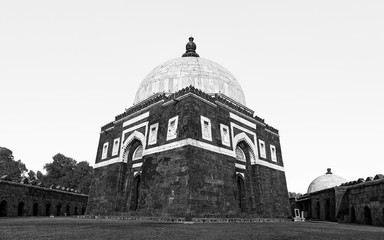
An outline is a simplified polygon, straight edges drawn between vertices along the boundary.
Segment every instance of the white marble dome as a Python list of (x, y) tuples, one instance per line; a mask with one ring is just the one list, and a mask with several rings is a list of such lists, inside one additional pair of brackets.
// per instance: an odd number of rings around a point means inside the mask
[(316, 178), (311, 182), (308, 188), (307, 193), (310, 193), (322, 190), (329, 188), (336, 187), (334, 186), (339, 186), (343, 183), (347, 182), (347, 180), (337, 175), (332, 174), (331, 170), (329, 167), (327, 170), (327, 173)]
[[(138, 103), (157, 93), (162, 93), (171, 94), (191, 85), (209, 94), (221, 93), (241, 104), (246, 105), (244, 94), (240, 85), (236, 79), (227, 69), (215, 62), (200, 57), (192, 50), (188, 49), (189, 45), (187, 43), (187, 51), (185, 57), (181, 57), (170, 60), (160, 65), (151, 71), (144, 79), (141, 83), (135, 97), (134, 104)], [(192, 39), (190, 38), (189, 44), (194, 44)], [(188, 52), (191, 55), (186, 55)]]

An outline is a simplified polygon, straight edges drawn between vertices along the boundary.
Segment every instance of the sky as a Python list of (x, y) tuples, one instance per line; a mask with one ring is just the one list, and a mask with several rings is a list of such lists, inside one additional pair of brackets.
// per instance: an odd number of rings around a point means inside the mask
[(20, 159), (30, 171), (42, 171), (45, 164), (51, 162), (54, 154), (61, 153), (78, 161), (86, 161), (94, 165), (101, 126), (113, 121), (115, 116), (132, 106), (136, 92), (141, 82), (152, 69), (164, 62), (182, 55), (189, 37), (194, 36), (199, 56), (219, 63), (230, 71), (242, 86), (248, 107), (269, 124), (279, 130), (288, 191), (305, 193), (311, 181), (331, 168), (333, 173), (349, 181), (384, 173), (384, 158), (382, 152), (384, 145), (384, 1), (327, 0), (323, 1), (223, 1), (175, 1), (115, 1), (78, 0), (60, 1), (17, 1), (5, 0), (0, 3), (0, 146), (11, 149), (16, 160)]

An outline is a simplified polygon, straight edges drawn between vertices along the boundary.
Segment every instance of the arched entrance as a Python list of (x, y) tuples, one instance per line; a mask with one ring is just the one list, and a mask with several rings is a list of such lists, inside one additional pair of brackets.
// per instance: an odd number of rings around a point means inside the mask
[(33, 216), (38, 216), (39, 214), (39, 208), (38, 203), (34, 203), (33, 206)]
[(7, 215), (7, 201), (3, 200), (0, 204), (0, 217), (6, 217)]
[(24, 207), (25, 205), (23, 201), (19, 203), (18, 206), (18, 216), (24, 216)]
[[(236, 191), (235, 197), (237, 205), (241, 212), (245, 212), (249, 209), (255, 208), (254, 201), (254, 194), (252, 194), (252, 188), (250, 193), (248, 193), (246, 188), (244, 179), (247, 177), (247, 167), (251, 162), (252, 157), (253, 153), (249, 145), (245, 140), (241, 140), (237, 145), (235, 150), (236, 158), (235, 165), (236, 187), (235, 191)], [(247, 194), (250, 194), (251, 198), (250, 203), (249, 201), (250, 206), (247, 206), (248, 202), (247, 201)]]
[(74, 209), (74, 215), (78, 215), (78, 208), (76, 206)]
[(365, 224), (370, 225), (372, 225), (372, 220), (371, 211), (369, 207), (367, 206), (365, 206), (364, 209), (364, 220)]
[(85, 208), (83, 206), (82, 211), (82, 213), (80, 214), (84, 215), (85, 213)]
[(61, 216), (62, 214), (61, 215), (62, 211), (62, 206), (61, 205), (57, 205), (56, 210), (56, 216)]
[(70, 207), (67, 203), (66, 208), (66, 216), (70, 216)]
[(382, 224), (384, 227), (384, 208), (383, 206), (382, 213)]
[(326, 221), (330, 221), (331, 220), (331, 216), (330, 212), (331, 210), (330, 203), (330, 199), (326, 199), (325, 202), (325, 219)]
[(50, 204), (46, 204), (46, 216), (50, 216), (51, 214), (51, 205)]
[(356, 221), (356, 215), (354, 207), (351, 207), (350, 210), (350, 223), (355, 223)]
[(239, 209), (243, 212), (246, 210), (245, 197), (245, 192), (244, 179), (243, 181), (242, 177), (238, 176), (237, 179), (237, 200)]
[(316, 216), (315, 217), (316, 219), (320, 219), (320, 202), (318, 199), (316, 202), (315, 208), (315, 212)]
[(134, 178), (133, 183), (133, 185), (131, 199), (130, 210), (135, 211), (138, 209), (139, 202), (140, 188), (140, 184), (141, 178), (140, 180), (140, 175), (138, 175)]
[(122, 178), (123, 179), (121, 183), (122, 193), (121, 197), (122, 197), (120, 208), (122, 212), (132, 211), (136, 211), (139, 207), (140, 192), (141, 180), (141, 173), (143, 161), (143, 152), (144, 148), (142, 143), (136, 135), (141, 135), (137, 133), (133, 133), (123, 144), (127, 146), (124, 150), (124, 160), (127, 164), (126, 171), (123, 173)]

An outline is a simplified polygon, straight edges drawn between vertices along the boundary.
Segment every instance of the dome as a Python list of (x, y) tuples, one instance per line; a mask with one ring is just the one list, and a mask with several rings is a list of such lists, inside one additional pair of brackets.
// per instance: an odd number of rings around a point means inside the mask
[(347, 182), (347, 180), (339, 176), (332, 174), (331, 170), (329, 167), (327, 170), (327, 173), (314, 179), (310, 184), (308, 188), (307, 193), (310, 193), (341, 185), (343, 183)]
[(206, 93), (210, 94), (221, 93), (241, 104), (246, 106), (244, 94), (240, 85), (236, 79), (227, 69), (215, 62), (202, 58), (195, 52), (196, 46), (193, 42), (193, 38), (190, 38), (190, 42), (186, 46), (187, 52), (181, 57), (170, 60), (153, 69), (144, 79), (141, 83), (135, 97), (134, 104), (138, 103), (157, 93), (163, 93), (170, 94), (192, 85), (196, 88), (201, 90)]

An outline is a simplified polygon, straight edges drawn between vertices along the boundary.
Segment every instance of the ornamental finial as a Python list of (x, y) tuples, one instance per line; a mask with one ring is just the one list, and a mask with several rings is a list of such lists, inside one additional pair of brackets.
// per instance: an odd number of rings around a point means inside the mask
[(184, 57), (199, 57), (199, 54), (196, 53), (196, 44), (192, 41), (194, 41), (194, 39), (191, 35), (191, 37), (189, 37), (189, 41), (186, 45), (186, 52), (181, 56)]

